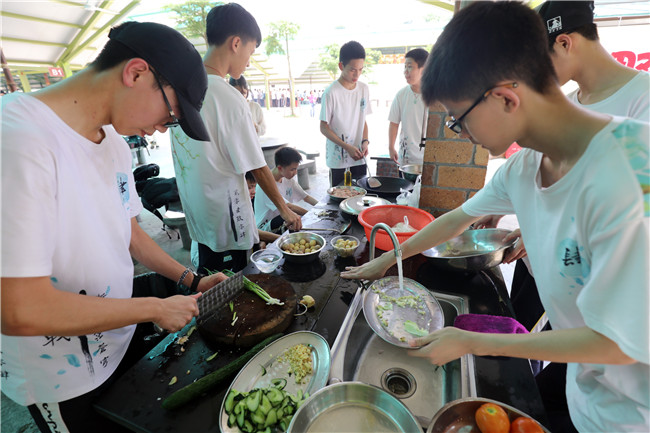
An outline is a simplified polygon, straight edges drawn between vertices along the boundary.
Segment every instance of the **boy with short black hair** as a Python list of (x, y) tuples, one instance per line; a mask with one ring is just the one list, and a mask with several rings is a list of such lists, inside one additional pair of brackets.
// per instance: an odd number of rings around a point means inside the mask
[[(499, 155), (515, 141), (524, 149), (513, 155), (484, 188), (458, 208), (443, 215), (401, 245), (404, 258), (452, 239), (485, 214), (516, 214), (539, 288), (540, 296), (554, 330), (528, 334), (493, 334), (470, 332), (449, 326), (419, 340), (428, 345), (409, 354), (426, 357), (440, 366), (465, 354), (509, 356), (568, 363), (566, 393), (571, 419), (578, 431), (645, 431), (650, 422), (649, 369), (649, 315), (648, 228), (650, 209), (648, 147), (650, 125), (633, 120), (595, 113), (577, 107), (564, 96), (558, 84), (548, 50), (545, 30), (538, 15), (520, 2), (476, 2), (461, 10), (448, 24), (431, 51), (422, 79), (422, 93), (426, 102), (440, 101), (451, 117), (446, 125), (453, 131)], [(341, 275), (348, 278), (376, 279), (396, 261), (392, 252)]]
[[(292, 148), (285, 147), (278, 150), (274, 155), (275, 161), (275, 168), (271, 171), (275, 180), (278, 189), (286, 201), (289, 208), (299, 215), (305, 215), (307, 210), (293, 203), (303, 200), (311, 205), (315, 205), (319, 202), (304, 191), (295, 178), (297, 170), (302, 158), (299, 152)], [(284, 221), (276, 207), (263, 190), (258, 186), (255, 193), (255, 217), (258, 229), (266, 231), (277, 231), (282, 225)]]
[(650, 121), (650, 73), (629, 68), (616, 61), (612, 56), (600, 43), (597, 27), (594, 21), (594, 1), (558, 1), (554, 0), (545, 2), (539, 6), (538, 11), (546, 26), (551, 57), (561, 86), (572, 79), (579, 85), (578, 89), (568, 95), (570, 100), (579, 105), (598, 112), (635, 118), (645, 122)]
[(259, 239), (251, 202), (248, 197), (245, 173), (251, 170), (259, 185), (276, 205), (290, 228), (300, 230), (301, 218), (287, 207), (275, 184), (273, 177), (265, 161), (253, 123), (249, 107), (243, 96), (224, 79), (228, 74), (237, 80), (247, 67), (251, 56), (262, 39), (260, 30), (253, 16), (237, 3), (228, 3), (214, 7), (208, 14), (207, 25), (208, 50), (203, 60), (208, 76), (208, 89), (201, 113), (210, 135), (210, 141), (191, 140), (180, 131), (173, 131), (171, 141), (176, 177), (190, 235), (199, 245), (199, 271), (206, 273), (216, 270), (230, 269), (236, 271), (243, 269), (247, 264), (247, 253)]
[[(424, 149), (421, 143), (425, 132), (428, 115), (428, 107), (424, 104), (420, 92), (420, 85), (421, 75), (428, 55), (427, 51), (421, 48), (415, 48), (405, 54), (404, 75), (408, 84), (398, 92), (392, 102), (388, 118), (389, 122), (388, 142), (389, 154), (392, 160), (399, 165), (414, 164), (423, 164)], [(399, 149), (394, 149), (400, 123), (401, 125), (399, 144)]]
[(366, 175), (367, 168), (363, 158), (368, 155), (368, 129), (366, 121), (366, 115), (372, 112), (369, 102), (369, 92), (368, 87), (365, 83), (358, 81), (363, 71), (366, 55), (365, 50), (361, 44), (355, 41), (349, 41), (340, 48), (339, 61), (340, 77), (329, 86), (324, 92), (321, 100), (320, 131), (326, 138), (326, 163), (330, 170), (330, 186), (336, 186), (343, 181), (345, 169), (350, 168), (353, 178), (361, 178)]

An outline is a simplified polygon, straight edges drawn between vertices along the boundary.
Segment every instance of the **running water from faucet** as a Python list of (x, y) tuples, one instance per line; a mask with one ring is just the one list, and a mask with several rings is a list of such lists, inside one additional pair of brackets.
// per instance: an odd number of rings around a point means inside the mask
[(400, 291), (404, 289), (403, 272), (401, 256), (401, 253), (400, 256), (396, 255), (396, 261), (398, 272), (398, 277)]

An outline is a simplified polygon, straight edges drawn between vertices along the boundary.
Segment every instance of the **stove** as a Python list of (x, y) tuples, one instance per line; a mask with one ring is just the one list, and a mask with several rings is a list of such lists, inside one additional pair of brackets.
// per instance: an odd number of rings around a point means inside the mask
[(326, 267), (325, 263), (319, 258), (307, 263), (298, 263), (290, 262), (285, 259), (284, 263), (277, 269), (278, 274), (285, 279), (292, 282), (307, 282), (312, 281), (320, 277), (325, 273)]

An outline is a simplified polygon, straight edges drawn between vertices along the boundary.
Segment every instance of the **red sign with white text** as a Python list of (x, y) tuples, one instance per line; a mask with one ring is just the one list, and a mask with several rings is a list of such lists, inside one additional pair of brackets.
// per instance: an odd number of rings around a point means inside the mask
[(57, 67), (50, 67), (48, 70), (48, 75), (51, 77), (61, 77), (61, 78), (65, 77), (65, 74), (63, 68)]

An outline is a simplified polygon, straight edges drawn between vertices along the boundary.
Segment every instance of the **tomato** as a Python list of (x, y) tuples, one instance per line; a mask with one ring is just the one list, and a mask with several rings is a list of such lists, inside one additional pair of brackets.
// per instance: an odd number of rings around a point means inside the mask
[(530, 418), (524, 417), (517, 417), (512, 423), (510, 429), (510, 433), (545, 433), (541, 427), (537, 422)]
[(491, 403), (485, 403), (479, 407), (475, 414), (475, 419), (479, 428), (482, 433), (509, 433), (510, 429), (510, 423), (509, 418), (505, 410), (498, 405)]

